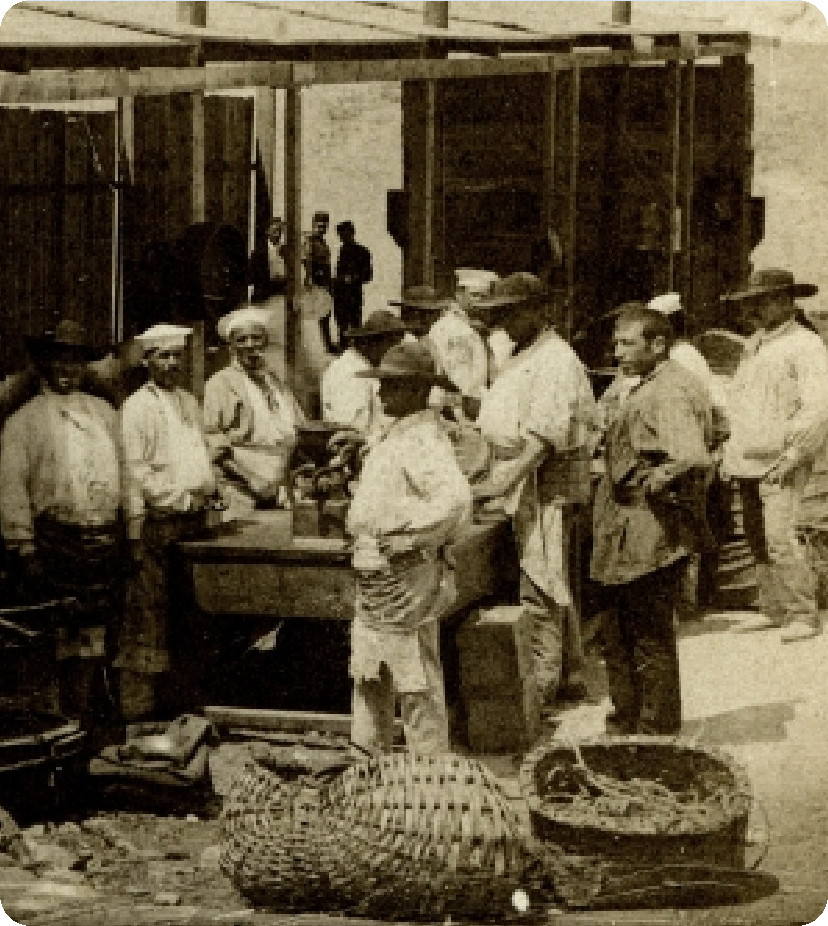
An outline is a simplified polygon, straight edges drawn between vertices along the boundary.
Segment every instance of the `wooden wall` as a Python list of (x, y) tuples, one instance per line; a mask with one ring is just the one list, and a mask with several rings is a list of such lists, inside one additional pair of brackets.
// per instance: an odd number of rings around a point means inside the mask
[(62, 316), (84, 323), (96, 343), (103, 344), (111, 340), (115, 155), (115, 117), (113, 112), (70, 113), (19, 108), (0, 110), (0, 302), (3, 320), (0, 335), (0, 361), (7, 372), (26, 364), (23, 340), (25, 334), (38, 334), (53, 327)]

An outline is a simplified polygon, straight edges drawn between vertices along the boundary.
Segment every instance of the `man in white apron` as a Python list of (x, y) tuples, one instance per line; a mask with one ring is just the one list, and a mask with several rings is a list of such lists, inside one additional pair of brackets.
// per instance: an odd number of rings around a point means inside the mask
[(155, 326), (136, 339), (142, 344), (149, 381), (125, 401), (120, 414), (124, 460), (127, 533), (135, 566), (127, 591), (127, 605), (121, 634), (118, 663), (121, 669), (121, 709), (125, 719), (134, 720), (151, 713), (156, 705), (158, 677), (169, 669), (167, 555), (171, 543), (197, 536), (204, 529), (208, 500), (215, 494), (215, 480), (203, 429), (201, 412), (194, 396), (177, 386), (187, 338), (192, 329), (163, 324)]
[(574, 607), (570, 586), (565, 511), (567, 503), (588, 498), (590, 447), (595, 420), (595, 401), (584, 366), (566, 342), (545, 324), (546, 301), (540, 281), (529, 274), (514, 274), (497, 284), (493, 299), (496, 315), (491, 326), (504, 328), (516, 349), (483, 397), (477, 425), (491, 446), (493, 460), (489, 477), (472, 488), (476, 497), (502, 509), (512, 517), (520, 558), (520, 600), (531, 617), (535, 671), (540, 704), (549, 706), (561, 689), (581, 690), (577, 675), (583, 661), (579, 619)]
[(228, 520), (244, 516), (256, 509), (276, 506), (285, 501), (291, 459), (297, 440), (297, 428), (305, 422), (304, 415), (293, 394), (267, 366), (266, 356), (273, 319), (272, 312), (253, 306), (236, 310), (219, 320), (218, 333), (230, 346), (231, 364), (213, 375), (206, 383), (204, 412), (205, 430), (216, 464), (220, 490), (228, 507), (226, 515)]

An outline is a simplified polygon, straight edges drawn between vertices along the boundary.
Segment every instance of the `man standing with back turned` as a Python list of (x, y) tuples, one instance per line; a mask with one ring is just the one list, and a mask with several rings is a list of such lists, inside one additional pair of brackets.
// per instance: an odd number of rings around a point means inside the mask
[(604, 613), (604, 653), (613, 712), (607, 719), (608, 733), (676, 734), (681, 728), (681, 700), (674, 618), (681, 571), (688, 556), (697, 549), (704, 532), (705, 473), (709, 464), (708, 443), (712, 425), (711, 401), (696, 377), (668, 356), (673, 333), (668, 320), (656, 311), (631, 304), (618, 318), (615, 330), (615, 354), (624, 375), (641, 377), (611, 423), (606, 437), (605, 472), (595, 497), (591, 577), (606, 587), (609, 608)]

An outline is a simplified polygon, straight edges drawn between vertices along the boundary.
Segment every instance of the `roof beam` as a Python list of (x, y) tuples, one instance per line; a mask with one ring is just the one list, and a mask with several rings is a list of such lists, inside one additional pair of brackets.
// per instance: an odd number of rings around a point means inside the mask
[[(354, 60), (279, 62), (235, 61), (199, 67), (149, 67), (132, 70), (124, 68), (100, 68), (72, 71), (34, 71), (23, 74), (0, 71), (0, 105), (53, 102), (246, 88), (261, 86), (287, 88), (298, 85), (359, 83), (369, 81), (398, 81), (410, 79), (445, 79), (527, 74), (583, 68), (694, 59), (693, 49), (670, 48), (652, 52), (618, 51), (614, 52), (516, 56), (499, 58)], [(721, 56), (744, 54), (744, 48), (734, 45), (701, 46), (697, 54)]]
[(69, 70), (89, 68), (105, 69), (113, 68), (168, 67), (189, 67), (199, 64), (197, 45), (174, 42), (153, 43), (149, 42), (128, 43), (88, 45), (43, 43), (28, 43), (24, 45), (9, 45), (0, 43), (0, 70), (23, 73), (28, 71), (48, 68)]

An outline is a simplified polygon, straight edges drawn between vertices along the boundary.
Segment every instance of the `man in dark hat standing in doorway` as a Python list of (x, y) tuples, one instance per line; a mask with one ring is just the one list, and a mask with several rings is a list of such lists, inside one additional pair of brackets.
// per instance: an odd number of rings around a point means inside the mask
[(731, 435), (724, 449), (723, 474), (738, 480), (742, 499), (745, 533), (756, 561), (761, 604), (767, 628), (781, 627), (783, 643), (813, 638), (820, 630), (816, 599), (816, 578), (795, 532), (808, 473), (828, 434), (828, 351), (818, 334), (804, 327), (797, 319), (796, 298), (816, 295), (817, 286), (796, 282), (791, 272), (773, 268), (754, 272), (744, 290), (722, 297), (727, 302), (736, 305), (746, 326), (753, 331), (732, 382), (730, 398)]
[(0, 527), (6, 547), (19, 557), (20, 570), (33, 598), (77, 598), (81, 607), (77, 625), (63, 630), (58, 653), (62, 671), (61, 706), (67, 713), (87, 719), (92, 707), (92, 686), (96, 673), (105, 666), (112, 643), (110, 620), (120, 613), (121, 505), (120, 463), (117, 414), (111, 404), (80, 390), (84, 366), (97, 355), (79, 324), (64, 320), (51, 335), (27, 339), (31, 357), (42, 378), (41, 391), (7, 420), (0, 439)]
[(362, 324), (363, 286), (371, 281), (373, 276), (371, 254), (367, 247), (355, 241), (355, 228), (353, 222), (347, 220), (337, 224), (336, 230), (341, 242), (332, 287), (334, 317), (341, 336), (347, 329), (357, 328)]

